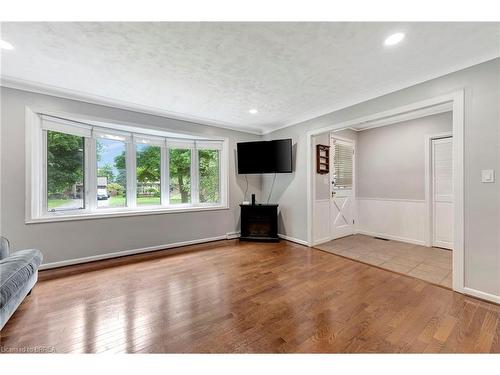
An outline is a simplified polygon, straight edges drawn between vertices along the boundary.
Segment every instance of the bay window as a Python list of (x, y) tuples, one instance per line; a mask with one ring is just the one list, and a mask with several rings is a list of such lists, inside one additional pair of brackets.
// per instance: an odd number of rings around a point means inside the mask
[(31, 199), (31, 213), (27, 219), (28, 222), (59, 220), (116, 215), (158, 213), (172, 211), (227, 208), (227, 141), (223, 139), (204, 139), (200, 137), (174, 136), (157, 130), (138, 132), (139, 128), (122, 125), (113, 126), (69, 120), (51, 116), (32, 113), (28, 134), (31, 150), (28, 165), (31, 170), (29, 192)]

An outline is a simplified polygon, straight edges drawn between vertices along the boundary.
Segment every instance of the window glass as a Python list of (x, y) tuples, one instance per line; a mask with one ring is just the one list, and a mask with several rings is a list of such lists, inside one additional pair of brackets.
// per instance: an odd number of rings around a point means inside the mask
[(353, 148), (352, 144), (347, 143), (337, 140), (336, 139), (333, 148), (333, 189), (352, 189), (353, 164)]
[(169, 149), (169, 169), (170, 193), (169, 191), (170, 204), (191, 203), (191, 149)]
[(200, 203), (217, 203), (220, 201), (219, 178), (219, 150), (198, 150), (199, 170), (199, 199)]
[(136, 149), (136, 157), (137, 195), (137, 206), (154, 205), (161, 205), (161, 185), (160, 181), (161, 175), (161, 148), (157, 146), (153, 146), (144, 144), (137, 144)]
[(76, 136), (53, 131), (47, 131), (47, 210), (51, 212), (71, 210), (79, 210), (85, 208), (84, 195), (85, 197), (84, 184), (84, 137)]
[(121, 141), (106, 139), (99, 139), (96, 141), (97, 155), (97, 204), (98, 208), (108, 208), (127, 207), (126, 196), (126, 143)]

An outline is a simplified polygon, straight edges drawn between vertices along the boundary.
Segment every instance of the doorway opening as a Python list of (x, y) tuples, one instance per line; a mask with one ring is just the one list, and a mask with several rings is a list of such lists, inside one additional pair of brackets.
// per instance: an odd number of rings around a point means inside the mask
[[(329, 134), (331, 161), (328, 198), (321, 186), (326, 180), (325, 176), (315, 176), (312, 152), (308, 164), (308, 232), (310, 245), (367, 263), (420, 278), (464, 293), (463, 278), (464, 269), (463, 244), (463, 91), (432, 99), (312, 131), (308, 135), (308, 147), (312, 151), (317, 143), (326, 141), (322, 134)], [(348, 133), (361, 134), (366, 130), (395, 127), (404, 128), (402, 123), (441, 114), (449, 117), (449, 128), (439, 132), (434, 131), (409, 140), (407, 145), (397, 141), (391, 145), (370, 149), (371, 155), (382, 154), (389, 162), (367, 163), (362, 152), (364, 144), (350, 137)], [(400, 151), (410, 146), (419, 148), (421, 170), (401, 168)], [(325, 217), (329, 224), (325, 226)]]
[(451, 132), (442, 134), (430, 135), (426, 143), (426, 197), (428, 204), (426, 216), (428, 219), (427, 226), (428, 232), (426, 245), (429, 246), (452, 250), (453, 246), (453, 208), (454, 204), (453, 189), (453, 140)]

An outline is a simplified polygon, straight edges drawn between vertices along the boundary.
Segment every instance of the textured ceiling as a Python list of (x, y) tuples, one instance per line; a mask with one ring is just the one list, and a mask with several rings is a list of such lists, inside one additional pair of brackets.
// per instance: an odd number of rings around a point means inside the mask
[[(94, 96), (147, 107), (176, 117), (245, 130), (263, 132), (289, 125), (329, 112), (340, 107), (364, 100), (500, 56), (500, 23), (2, 23), (1, 38), (14, 45), (14, 50), (1, 52), (1, 76), (73, 91), (83, 95)], [(395, 31), (404, 31), (407, 38), (399, 45), (388, 48), (383, 45), (384, 38)], [(249, 108), (257, 108), (259, 112), (256, 116), (248, 113)]]

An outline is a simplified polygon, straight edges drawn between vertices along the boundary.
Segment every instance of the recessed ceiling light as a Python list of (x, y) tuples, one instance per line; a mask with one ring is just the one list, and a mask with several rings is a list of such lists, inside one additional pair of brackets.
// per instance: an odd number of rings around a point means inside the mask
[(258, 112), (258, 110), (253, 108), (254, 109), (250, 109), (248, 112), (251, 114), (257, 114)]
[(405, 38), (405, 34), (400, 32), (393, 34), (386, 38), (384, 43), (386, 46), (390, 46), (395, 45), (399, 43)]
[(14, 49), (13, 45), (5, 41), (0, 39), (0, 47), (1, 49), (12, 50)]

